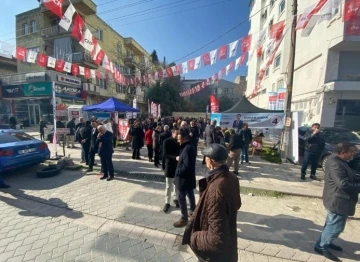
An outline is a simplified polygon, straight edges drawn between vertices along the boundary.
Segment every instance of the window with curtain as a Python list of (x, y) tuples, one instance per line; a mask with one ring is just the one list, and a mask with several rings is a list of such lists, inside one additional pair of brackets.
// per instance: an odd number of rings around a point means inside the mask
[(22, 26), (22, 33), (23, 35), (27, 35), (29, 32), (28, 28), (28, 24), (27, 23), (23, 23)]

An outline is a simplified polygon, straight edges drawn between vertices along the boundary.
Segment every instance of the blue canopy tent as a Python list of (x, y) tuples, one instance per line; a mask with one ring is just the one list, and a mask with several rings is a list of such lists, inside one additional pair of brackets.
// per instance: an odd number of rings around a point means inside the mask
[(96, 104), (83, 107), (83, 110), (86, 111), (108, 112), (139, 112), (141, 111), (137, 109), (123, 103), (113, 97), (112, 97), (107, 100), (101, 103)]

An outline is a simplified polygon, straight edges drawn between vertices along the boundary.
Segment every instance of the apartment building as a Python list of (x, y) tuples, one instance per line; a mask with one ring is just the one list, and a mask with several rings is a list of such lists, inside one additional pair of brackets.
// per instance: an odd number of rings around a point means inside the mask
[[(109, 78), (91, 79), (86, 79), (82, 76), (75, 77), (70, 74), (59, 73), (48, 68), (39, 67), (35, 64), (17, 61), (17, 74), (2, 77), (3, 84), (10, 88), (14, 85), (54, 81), (56, 86), (57, 94), (63, 104), (69, 105), (74, 104), (91, 104), (99, 102), (113, 96), (131, 105), (135, 98), (138, 109), (147, 113), (147, 103), (144, 92), (145, 86), (123, 86), (116, 83), (109, 73)], [(31, 50), (86, 67), (106, 73), (102, 67), (95, 64), (89, 52), (85, 50), (71, 34), (72, 28), (67, 32), (58, 25), (59, 19), (41, 4), (38, 8), (16, 15), (16, 44)], [(153, 67), (150, 54), (131, 37), (123, 37), (113, 29), (97, 15), (97, 6), (90, 0), (71, 0), (73, 5), (102, 48), (121, 74), (130, 77), (152, 72)], [(44, 93), (25, 99), (19, 99), (12, 97), (15, 101), (14, 112), (20, 119), (29, 118), (31, 124), (38, 123), (40, 117), (52, 115), (51, 97)], [(65, 0), (63, 6), (64, 12), (69, 4), (69, 0)]]
[[(338, 7), (333, 9), (331, 16), (324, 17), (318, 16), (319, 20), (311, 31), (301, 30), (297, 31), (295, 68), (292, 103), (292, 111), (298, 111), (302, 112), (301, 124), (309, 124), (317, 122), (330, 127), (335, 126), (344, 127), (355, 130), (360, 130), (360, 52), (360, 35), (348, 35), (349, 22), (343, 22), (343, 17), (344, 0)], [(286, 88), (287, 76), (289, 62), (291, 41), (289, 28), (292, 20), (292, 0), (254, 0), (249, 2), (251, 7), (250, 18), (250, 34), (254, 34), (280, 21), (285, 20), (287, 25), (284, 38), (277, 52), (273, 63), (266, 72), (260, 88), (251, 102), (258, 107), (267, 108), (269, 100), (268, 92), (276, 92), (281, 88)], [(264, 44), (264, 51), (261, 57), (252, 56), (248, 63), (248, 74), (247, 78), (248, 86), (246, 94), (250, 95), (254, 89), (259, 71), (263, 68), (269, 55), (269, 50), (266, 49), (269, 42), (269, 36)], [(316, 4), (319, 0), (302, 0), (297, 3), (299, 15), (310, 6)]]

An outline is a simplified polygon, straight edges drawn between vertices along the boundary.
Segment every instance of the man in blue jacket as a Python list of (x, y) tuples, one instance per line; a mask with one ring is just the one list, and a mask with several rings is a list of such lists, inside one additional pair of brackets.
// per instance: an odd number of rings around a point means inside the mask
[(102, 180), (107, 179), (107, 181), (110, 181), (114, 179), (114, 170), (112, 161), (113, 147), (113, 135), (111, 131), (106, 130), (105, 126), (101, 125), (98, 128), (99, 133), (97, 138), (98, 144), (98, 153), (100, 157), (102, 167), (103, 175), (100, 179)]
[(187, 225), (188, 219), (186, 196), (189, 198), (190, 204), (190, 214), (194, 211), (196, 205), (195, 202), (194, 190), (196, 187), (196, 177), (195, 173), (196, 157), (196, 150), (194, 146), (190, 143), (190, 136), (188, 128), (185, 129), (181, 128), (179, 132), (178, 139), (179, 144), (180, 142), (180, 155), (176, 159), (178, 162), (177, 167), (175, 173), (174, 183), (178, 194), (178, 200), (180, 207), (182, 216), (180, 220), (174, 223), (174, 227), (183, 227)]

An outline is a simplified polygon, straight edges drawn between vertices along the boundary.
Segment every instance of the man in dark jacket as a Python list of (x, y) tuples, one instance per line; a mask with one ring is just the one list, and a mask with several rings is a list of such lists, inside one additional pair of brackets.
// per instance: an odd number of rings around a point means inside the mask
[[(205, 131), (205, 145), (208, 146), (211, 144), (215, 143), (216, 133), (216, 127), (217, 121), (215, 120), (213, 120), (211, 124), (206, 126)], [(202, 164), (204, 165), (205, 163), (205, 156), (204, 156)]]
[(241, 119), (241, 114), (237, 114), (237, 118), (233, 123), (233, 127), (236, 131), (236, 133), (239, 133), (241, 130), (243, 126), (243, 121)]
[(319, 158), (325, 146), (325, 142), (323, 137), (321, 133), (320, 132), (320, 124), (316, 123), (315, 122), (312, 126), (312, 130), (306, 133), (303, 138), (305, 142), (305, 149), (303, 161), (301, 171), (301, 180), (305, 180), (306, 171), (308, 166), (309, 162), (311, 162), (311, 171), (310, 178), (314, 180), (319, 180), (316, 176), (316, 171), (318, 164)]
[(191, 121), (190, 124), (190, 140), (194, 147), (195, 147), (197, 153), (197, 147), (200, 135), (200, 131), (199, 128), (194, 121)]
[(196, 176), (195, 172), (196, 158), (196, 151), (194, 146), (190, 143), (190, 139), (189, 130), (180, 128), (179, 132), (178, 139), (180, 146), (180, 155), (176, 159), (178, 162), (177, 167), (175, 173), (174, 183), (178, 194), (178, 199), (181, 211), (181, 219), (174, 223), (174, 227), (183, 227), (187, 225), (188, 219), (186, 196), (188, 196), (190, 204), (190, 213), (194, 212), (195, 206), (195, 201), (194, 190), (196, 187)]
[(252, 136), (251, 129), (248, 128), (248, 124), (244, 122), (243, 127), (239, 133), (240, 136), (243, 142), (243, 145), (241, 149), (241, 163), (242, 165), (244, 161), (247, 163), (249, 163), (249, 146), (252, 140)]
[(206, 158), (206, 166), (211, 170), (205, 177), (199, 181), (199, 186), (200, 198), (196, 207), (185, 230), (182, 244), (188, 244), (201, 262), (207, 261), (220, 262), (238, 262), (237, 235), (237, 213), (241, 206), (240, 189), (238, 178), (230, 172), (226, 164), (228, 153), (225, 147), (219, 144), (212, 144), (201, 151)]
[(230, 151), (228, 156), (227, 165), (230, 169), (234, 160), (234, 174), (238, 174), (240, 158), (240, 153), (241, 149), (243, 146), (243, 142), (241, 136), (236, 133), (234, 129), (231, 129), (230, 132), (231, 136), (230, 137), (230, 142), (228, 147)]
[(136, 159), (140, 160), (140, 150), (144, 145), (144, 137), (145, 135), (143, 130), (138, 121), (135, 121), (133, 125), (130, 128), (130, 133), (132, 137), (132, 148), (133, 150), (132, 159)]
[(17, 121), (14, 115), (12, 115), (9, 119), (10, 128), (12, 129), (16, 129)]
[(164, 171), (165, 167), (165, 158), (163, 150), (163, 147), (164, 141), (172, 136), (172, 134), (169, 129), (171, 128), (167, 125), (164, 126), (164, 130), (160, 135), (160, 140), (159, 138), (160, 146), (160, 155), (162, 158), (162, 168)]
[(98, 135), (99, 133), (97, 129), (98, 125), (96, 121), (92, 121), (91, 123), (92, 127), (92, 131), (90, 147), (89, 152), (89, 169), (85, 172), (89, 172), (93, 171), (93, 167), (95, 163), (95, 156), (98, 151), (98, 147), (99, 143), (97, 140)]
[(348, 143), (341, 143), (336, 146), (335, 154), (331, 156), (325, 165), (325, 180), (323, 194), (323, 203), (327, 212), (326, 222), (320, 238), (313, 249), (318, 253), (333, 261), (340, 261), (337, 257), (330, 252), (329, 249), (338, 251), (342, 251), (342, 248), (332, 243), (340, 234), (344, 229), (348, 216), (354, 216), (356, 207), (358, 200), (358, 195), (360, 192), (360, 183), (356, 178), (356, 176), (352, 169), (349, 167), (348, 162), (353, 159), (356, 151), (355, 147)]
[(91, 122), (90, 121), (86, 121), (84, 127), (80, 129), (80, 140), (83, 151), (84, 149), (85, 157), (85, 161), (86, 165), (89, 165), (89, 154), (91, 142), (92, 132)]
[(76, 125), (75, 122), (75, 118), (72, 118), (71, 120), (66, 123), (66, 128), (68, 128), (70, 132), (67, 136), (66, 139), (67, 148), (70, 148), (70, 143), (72, 144), (72, 148), (75, 148), (74, 142), (75, 138), (75, 129)]
[(165, 139), (163, 145), (164, 167), (166, 180), (165, 201), (165, 205), (163, 209), (165, 213), (169, 211), (170, 205), (171, 195), (173, 195), (173, 200), (176, 207), (179, 208), (179, 203), (177, 197), (176, 190), (174, 184), (174, 179), (177, 166), (178, 163), (176, 159), (179, 155), (180, 151), (180, 146), (178, 142), (177, 143), (178, 130), (172, 130), (172, 137)]
[(99, 144), (98, 145), (98, 153), (100, 157), (102, 166), (103, 176), (99, 179), (104, 180), (102, 179), (107, 179), (107, 181), (110, 181), (114, 179), (114, 170), (112, 161), (113, 147), (112, 143), (113, 141), (113, 136), (112, 132), (108, 131), (105, 126), (102, 125), (98, 127), (99, 134), (97, 140)]
[[(82, 117), (79, 119), (79, 123), (76, 124), (75, 129), (75, 141), (81, 144), (80, 134), (80, 130), (83, 126), (84, 128), (85, 123), (83, 118)], [(85, 153), (83, 149), (81, 149), (81, 162), (79, 163), (85, 163)]]
[(113, 148), (116, 148), (117, 141), (118, 135), (118, 125), (113, 118), (112, 120), (111, 118), (111, 122), (113, 134)]

